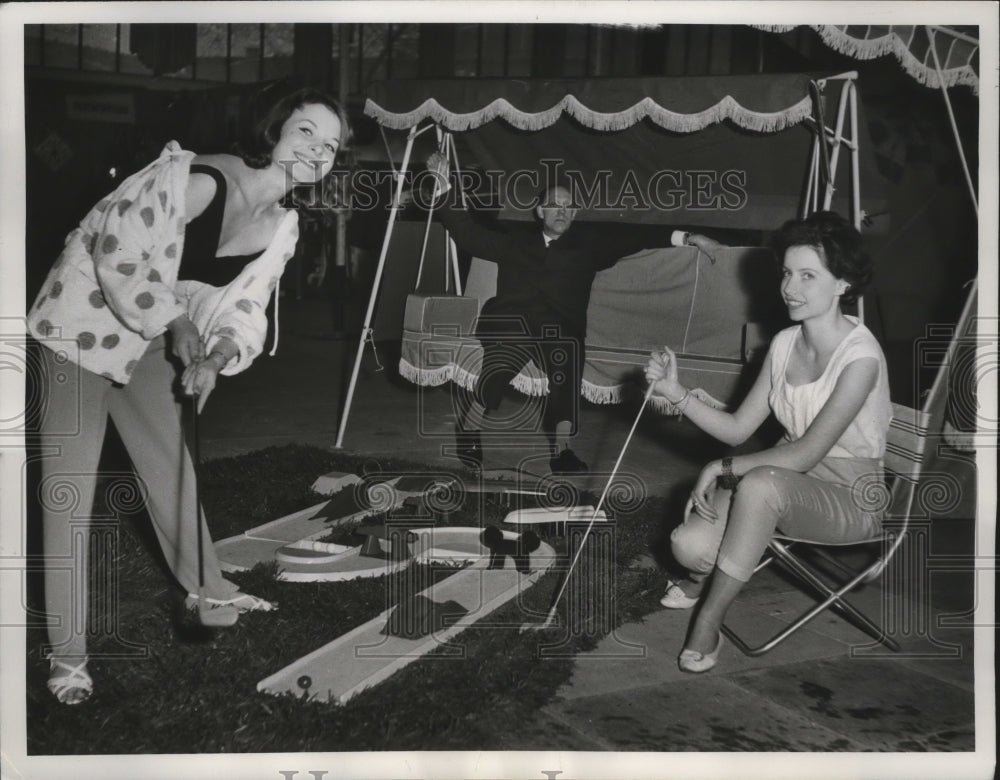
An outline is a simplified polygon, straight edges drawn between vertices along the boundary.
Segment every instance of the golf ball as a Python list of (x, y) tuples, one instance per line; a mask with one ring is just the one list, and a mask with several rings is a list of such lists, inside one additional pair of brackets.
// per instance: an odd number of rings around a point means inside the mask
[(299, 687), (303, 689), (307, 689), (311, 686), (312, 682), (311, 677), (307, 675), (303, 675), (298, 678), (297, 683)]

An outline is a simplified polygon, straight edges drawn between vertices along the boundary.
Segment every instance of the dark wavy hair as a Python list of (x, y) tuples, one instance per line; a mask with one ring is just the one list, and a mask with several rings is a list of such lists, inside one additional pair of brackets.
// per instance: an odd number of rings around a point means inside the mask
[(350, 137), (350, 128), (346, 111), (339, 102), (321, 90), (305, 86), (285, 96), (275, 102), (257, 123), (249, 136), (237, 146), (235, 151), (249, 167), (259, 169), (267, 167), (271, 162), (271, 154), (280, 137), (282, 127), (293, 112), (305, 106), (317, 104), (325, 106), (335, 113), (341, 125), (340, 149), (346, 145)]
[(829, 272), (838, 279), (848, 282), (849, 286), (841, 297), (842, 303), (849, 304), (855, 303), (871, 280), (873, 268), (871, 260), (863, 248), (862, 238), (858, 230), (838, 213), (820, 210), (803, 219), (790, 220), (783, 225), (775, 235), (774, 246), (780, 259), (790, 247), (807, 246), (814, 248)]

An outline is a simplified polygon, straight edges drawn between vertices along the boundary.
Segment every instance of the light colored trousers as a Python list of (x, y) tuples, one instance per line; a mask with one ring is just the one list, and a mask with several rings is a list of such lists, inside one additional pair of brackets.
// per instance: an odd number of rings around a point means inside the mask
[[(182, 431), (177, 370), (166, 351), (163, 336), (153, 340), (134, 370), (131, 381), (124, 387), (57, 357), (54, 351), (43, 347), (46, 374), (43, 381), (47, 396), (41, 420), (41, 482), (39, 492), (42, 514), (45, 563), (44, 579), (48, 634), (54, 656), (82, 659), (86, 654), (89, 588), (87, 572), (91, 524), (100, 458), (109, 416), (112, 420), (132, 460), (145, 503), (167, 564), (183, 588), (194, 593), (198, 587), (195, 474)], [(223, 578), (208, 531), (202, 520), (206, 595), (213, 598), (229, 598), (237, 587)], [(116, 499), (109, 489), (109, 503), (113, 510)]]
[[(674, 558), (695, 575), (708, 575), (716, 566), (727, 575), (744, 582), (748, 581), (776, 530), (796, 539), (821, 543), (844, 543), (859, 542), (877, 536), (881, 530), (880, 514), (864, 502), (866, 491), (787, 469), (765, 466), (752, 469), (743, 476), (734, 492), (716, 488), (714, 503), (719, 518), (714, 521), (690, 510), (683, 523), (671, 533), (671, 544)], [(867, 479), (881, 478), (875, 470), (866, 470)]]

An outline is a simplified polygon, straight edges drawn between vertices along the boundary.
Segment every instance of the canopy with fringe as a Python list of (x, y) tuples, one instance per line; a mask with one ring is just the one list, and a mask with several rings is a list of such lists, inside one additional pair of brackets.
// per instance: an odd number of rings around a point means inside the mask
[[(860, 60), (867, 60), (891, 54), (895, 56), (906, 72), (918, 82), (932, 88), (962, 85), (972, 88), (979, 95), (979, 78), (978, 74), (979, 46), (978, 38), (949, 27), (916, 25), (809, 25), (829, 47), (847, 56)], [(758, 29), (770, 32), (783, 33), (795, 29), (797, 25), (752, 25)]]
[[(576, 172), (588, 186), (602, 186), (608, 198), (583, 210), (578, 219), (769, 231), (799, 211), (810, 163), (813, 135), (807, 125), (815, 110), (809, 86), (833, 74), (797, 73), (733, 76), (561, 79), (450, 79), (377, 82), (371, 86), (364, 111), (386, 129), (405, 130), (431, 122), (454, 133), (462, 164), (502, 176), (491, 192), (503, 219), (531, 219), (531, 210), (523, 206), (533, 200), (545, 162), (560, 161), (562, 172)], [(865, 210), (881, 210), (875, 165), (869, 143), (859, 145)], [(844, 80), (830, 80), (822, 94), (826, 117), (834, 117)], [(832, 207), (848, 215), (850, 186), (837, 191)], [(422, 152), (415, 146), (416, 166), (422, 167)], [(536, 175), (514, 177), (516, 171)]]
[(806, 74), (776, 74), (765, 79), (755, 76), (662, 78), (605, 78), (537, 80), (499, 79), (464, 79), (379, 82), (372, 87), (364, 111), (385, 127), (407, 129), (429, 119), (452, 131), (468, 131), (500, 118), (519, 130), (537, 131), (552, 125), (564, 114), (576, 120), (581, 126), (603, 132), (623, 130), (646, 118), (665, 130), (683, 133), (697, 131), (726, 119), (751, 132), (775, 132), (797, 124), (810, 115), (811, 105), (807, 84), (811, 77)]

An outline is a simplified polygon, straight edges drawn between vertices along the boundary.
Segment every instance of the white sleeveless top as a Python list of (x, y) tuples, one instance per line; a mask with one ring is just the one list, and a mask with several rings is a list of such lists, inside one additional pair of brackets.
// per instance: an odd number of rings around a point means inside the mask
[(800, 439), (829, 399), (844, 367), (861, 358), (876, 358), (879, 367), (875, 384), (858, 413), (821, 463), (808, 473), (830, 481), (851, 484), (860, 473), (870, 472), (875, 464), (880, 468), (885, 451), (887, 434), (892, 415), (885, 357), (874, 335), (854, 317), (847, 317), (856, 326), (838, 345), (820, 377), (813, 382), (792, 386), (786, 379), (787, 366), (796, 339), (800, 338), (801, 326), (797, 325), (783, 330), (776, 335), (770, 346), (771, 368), (771, 389), (769, 395), (769, 405), (785, 432), (785, 442), (791, 442)]

